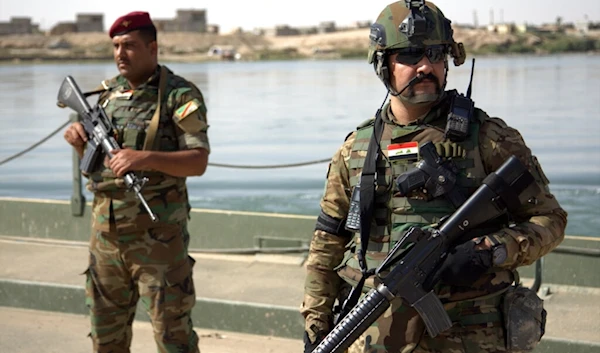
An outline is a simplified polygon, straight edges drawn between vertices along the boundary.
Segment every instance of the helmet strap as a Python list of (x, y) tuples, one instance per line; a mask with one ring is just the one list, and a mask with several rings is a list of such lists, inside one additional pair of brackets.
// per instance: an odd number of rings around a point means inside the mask
[(376, 51), (376, 57), (374, 61), (374, 67), (376, 74), (384, 84), (388, 90), (388, 91), (392, 96), (396, 96), (400, 95), (400, 92), (396, 91), (391, 84), (389, 69), (387, 61), (387, 55), (381, 51)]

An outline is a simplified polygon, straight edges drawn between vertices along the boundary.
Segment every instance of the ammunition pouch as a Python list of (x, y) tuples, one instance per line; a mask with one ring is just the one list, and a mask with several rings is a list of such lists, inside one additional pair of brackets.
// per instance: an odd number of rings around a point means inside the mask
[(123, 135), (121, 144), (124, 148), (128, 148), (136, 150), (141, 150), (143, 146), (146, 137), (146, 133), (143, 126), (137, 125), (133, 123), (128, 123), (124, 129), (122, 135)]
[(502, 312), (504, 317), (504, 321), (506, 348), (508, 352), (517, 351), (532, 351), (538, 344), (545, 332), (546, 317), (547, 313), (543, 306), (543, 300), (539, 298), (535, 292), (528, 288), (520, 286), (511, 286), (504, 296), (502, 304)]
[(505, 289), (498, 292), (483, 296), (458, 302), (451, 302), (446, 304), (445, 307), (447, 313), (453, 323), (460, 327), (479, 326), (487, 326), (490, 324), (501, 324), (503, 316), (500, 309), (504, 298)]

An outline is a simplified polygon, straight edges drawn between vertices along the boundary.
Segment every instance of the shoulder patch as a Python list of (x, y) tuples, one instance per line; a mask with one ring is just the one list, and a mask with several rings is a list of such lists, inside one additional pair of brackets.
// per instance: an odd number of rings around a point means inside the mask
[(178, 120), (180, 120), (186, 117), (190, 114), (196, 111), (201, 107), (203, 103), (198, 100), (199, 99), (194, 98), (193, 99), (184, 104), (175, 110), (175, 116), (176, 116)]

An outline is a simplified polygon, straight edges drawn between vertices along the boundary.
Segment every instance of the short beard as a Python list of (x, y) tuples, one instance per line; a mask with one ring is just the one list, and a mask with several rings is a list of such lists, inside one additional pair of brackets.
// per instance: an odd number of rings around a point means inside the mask
[(410, 91), (408, 96), (400, 95), (399, 98), (404, 102), (413, 105), (422, 105), (434, 102), (438, 100), (441, 94), (441, 90), (436, 90), (436, 93), (430, 93), (414, 95), (410, 95)]

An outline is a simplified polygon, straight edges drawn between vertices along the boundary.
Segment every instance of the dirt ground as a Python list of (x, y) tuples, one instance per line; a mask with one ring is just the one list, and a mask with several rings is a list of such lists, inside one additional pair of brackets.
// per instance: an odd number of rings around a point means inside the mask
[[(86, 336), (89, 332), (89, 318), (85, 316), (53, 312), (39, 311), (4, 307), (0, 307), (0, 352), (29, 353), (73, 353), (90, 352), (92, 348), (90, 339)], [(201, 352), (220, 353), (260, 353), (287, 352), (301, 352), (304, 346), (301, 339), (296, 340), (265, 336), (201, 329), (195, 329), (201, 339), (199, 345)], [(134, 332), (131, 352), (155, 352), (156, 348), (153, 337), (151, 324), (147, 322), (134, 322)]]
[[(265, 36), (248, 33), (239, 33), (220, 35), (205, 33), (159, 33), (159, 48), (162, 59), (178, 61), (197, 61), (214, 59), (207, 54), (212, 46), (231, 47), (245, 59), (255, 59), (263, 52), (289, 52), (302, 56), (311, 56), (317, 53), (329, 53), (342, 51), (367, 52), (369, 28), (322, 34), (287, 36)], [(112, 45), (107, 33), (68, 33), (61, 35), (18, 35), (0, 36), (0, 59), (36, 59), (40, 60), (63, 59), (91, 59), (103, 60), (110, 59), (112, 55)], [(482, 43), (498, 43), (514, 40), (514, 35), (504, 35), (492, 34), (482, 30), (459, 29), (455, 33), (455, 40), (464, 42), (465, 46), (477, 48)]]
[[(159, 32), (158, 37), (161, 60), (189, 62), (209, 60), (220, 60), (220, 57), (211, 56), (207, 53), (213, 47), (232, 48), (246, 60), (264, 59), (267, 52), (267, 58), (274, 58), (299, 57), (316, 57), (320, 55), (340, 56), (344, 53), (352, 55), (366, 54), (369, 43), (369, 28), (319, 34), (288, 36), (267, 36), (250, 33), (237, 33), (227, 34)], [(110, 60), (112, 56), (112, 44), (107, 33), (68, 33), (60, 35), (47, 35), (41, 34), (0, 36), (0, 60), (6, 61), (31, 60)], [(519, 42), (533, 49), (545, 40), (532, 33), (518, 34), (502, 34), (489, 32), (485, 29), (471, 29), (457, 26), (454, 30), (454, 37), (457, 42), (463, 42), (467, 51), (476, 51), (485, 45), (509, 46), (513, 43)]]

